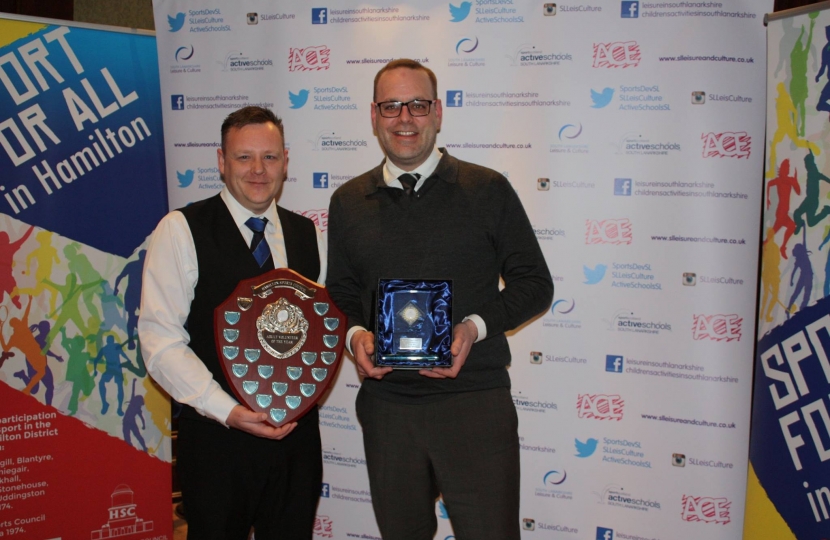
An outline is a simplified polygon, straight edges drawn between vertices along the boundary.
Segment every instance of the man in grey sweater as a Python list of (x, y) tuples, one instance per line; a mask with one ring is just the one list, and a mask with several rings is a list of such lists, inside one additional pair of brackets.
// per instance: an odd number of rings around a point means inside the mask
[[(443, 114), (434, 73), (417, 62), (403, 59), (388, 63), (375, 77), (371, 116), (376, 136), (387, 158), (381, 165), (349, 181), (333, 194), (329, 211), (329, 250), (328, 285), (331, 297), (349, 318), (348, 346), (364, 381), (357, 398), (357, 414), (362, 426), (374, 511), (384, 540), (431, 540), (436, 530), (435, 499), (441, 493), (457, 540), (519, 540), (519, 463), (518, 420), (510, 392), (510, 352), (505, 334), (547, 308), (554, 292), (550, 273), (521, 202), (506, 178), (492, 170), (456, 159), (435, 145)], [(406, 371), (376, 366), (373, 361), (376, 292), (379, 278), (444, 279), (453, 280), (452, 367)]]

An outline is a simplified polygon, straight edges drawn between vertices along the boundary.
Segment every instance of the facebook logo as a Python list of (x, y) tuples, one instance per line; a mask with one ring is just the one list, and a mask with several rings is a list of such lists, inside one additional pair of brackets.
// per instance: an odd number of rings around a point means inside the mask
[(614, 195), (627, 196), (631, 196), (631, 190), (632, 180), (629, 178), (614, 178)]
[(621, 18), (638, 18), (639, 12), (639, 0), (622, 0), (621, 5)]
[(622, 356), (614, 355), (606, 355), (606, 371), (609, 372), (620, 373), (622, 372), (624, 360)]
[(322, 172), (314, 172), (313, 175), (313, 188), (328, 188), (328, 173)]
[(322, 483), (321, 492), (321, 497), (324, 498), (329, 498), (330, 494), (330, 488), (328, 483)]
[(447, 90), (447, 98), (445, 104), (449, 107), (463, 107), (463, 91), (459, 90)]
[(614, 533), (612, 529), (605, 528), (601, 527), (597, 527), (596, 540), (613, 540), (614, 536)]
[(184, 110), (184, 95), (171, 95), (171, 104), (173, 110)]
[(312, 8), (312, 24), (327, 24), (327, 8)]

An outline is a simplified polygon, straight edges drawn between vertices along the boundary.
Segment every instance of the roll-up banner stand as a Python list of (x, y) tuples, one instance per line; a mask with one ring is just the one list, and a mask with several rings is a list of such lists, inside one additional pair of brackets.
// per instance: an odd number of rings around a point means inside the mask
[(828, 411), (830, 368), (827, 353), (830, 348), (830, 248), (828, 241), (830, 222), (828, 139), (830, 104), (830, 3), (826, 2), (773, 14), (767, 17), (767, 125), (760, 299), (745, 533), (746, 540), (820, 539), (830, 536), (830, 448), (830, 415)]
[(150, 32), (0, 14), (0, 303), (0, 537), (31, 540), (128, 538), (139, 540), (172, 539), (170, 461), (170, 401), (149, 379), (139, 348), (136, 326), (146, 239), (167, 209), (163, 135), (155, 36)]

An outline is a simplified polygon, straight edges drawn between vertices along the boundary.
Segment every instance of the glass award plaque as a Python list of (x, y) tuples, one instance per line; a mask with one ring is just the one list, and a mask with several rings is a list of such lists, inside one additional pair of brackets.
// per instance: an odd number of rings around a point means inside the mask
[(215, 309), (214, 322), (217, 350), (224, 374), (239, 402), (255, 412), (265, 412), (271, 425), (277, 427), (297, 420), (318, 402), (334, 379), (342, 357), (346, 330), (346, 318), (330, 299), (324, 286), (309, 280), (289, 269), (281, 268), (240, 282), (230, 297)]
[(380, 279), (378, 285), (376, 333), (376, 365), (398, 369), (418, 369), (434, 367), (450, 367), (452, 363), (451, 347), (452, 341), (452, 280), (426, 280)]

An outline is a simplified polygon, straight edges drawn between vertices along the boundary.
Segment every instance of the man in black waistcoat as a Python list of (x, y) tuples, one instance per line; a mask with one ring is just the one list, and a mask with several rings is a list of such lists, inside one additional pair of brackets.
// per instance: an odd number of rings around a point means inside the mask
[(229, 115), (222, 125), (222, 146), (217, 152), (218, 166), (225, 186), (220, 194), (168, 214), (158, 225), (149, 243), (144, 270), (139, 335), (148, 372), (173, 398), (184, 405), (179, 421), (177, 466), (190, 539), (245, 540), (253, 526), (257, 540), (311, 539), (322, 477), (321, 444), (316, 407), (296, 423), (275, 428), (266, 423), (266, 413), (256, 413), (237, 403), (222, 371), (215, 344), (213, 313), (242, 280), (254, 277), (274, 268), (288, 267), (314, 281), (324, 282), (326, 269), (325, 252), (319, 232), (311, 220), (277, 206), (275, 200), (285, 180), (288, 165), (282, 122), (268, 109), (248, 106)]
[[(510, 352), (505, 334), (546, 309), (552, 300), (553, 281), (533, 230), (517, 194), (505, 177), (493, 170), (457, 159), (435, 144), (443, 116), (434, 73), (417, 62), (401, 58), (386, 65), (376, 75), (370, 119), (387, 160), (375, 168), (347, 182), (334, 193), (329, 207), (329, 294), (350, 320), (346, 340), (363, 380), (355, 408), (362, 427), (374, 511), (384, 540), (431, 540), (436, 530), (435, 499), (440, 491), (457, 540), (519, 540), (519, 446), (516, 411), (510, 392)], [(404, 371), (373, 365), (376, 292), (379, 278), (453, 280), (453, 367)]]

